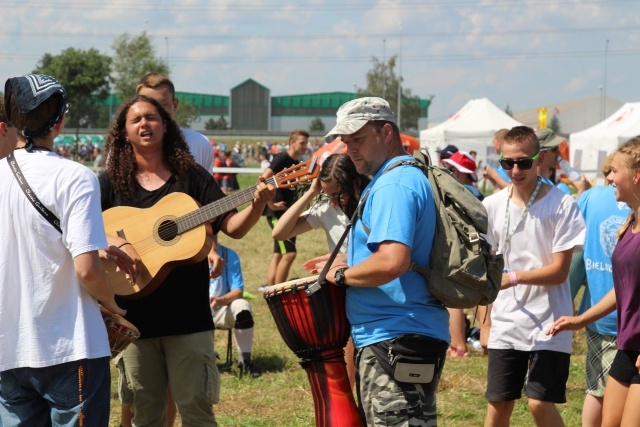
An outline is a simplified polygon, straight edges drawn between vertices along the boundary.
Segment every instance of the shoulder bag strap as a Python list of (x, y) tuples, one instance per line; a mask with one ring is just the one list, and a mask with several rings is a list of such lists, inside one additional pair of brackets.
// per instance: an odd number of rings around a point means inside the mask
[(62, 234), (62, 230), (60, 226), (60, 220), (40, 201), (26, 181), (17, 162), (13, 153), (13, 152), (6, 157), (13, 173), (23, 192), (27, 198), (38, 212), (59, 232)]
[(326, 263), (315, 284), (308, 287), (306, 293), (310, 296), (323, 286), (328, 285), (325, 279), (328, 272), (332, 264), (340, 250), (355, 221), (357, 221), (358, 216), (358, 212), (361, 206), (363, 206), (369, 194), (369, 190), (367, 190), (361, 198), (356, 209), (337, 244)]

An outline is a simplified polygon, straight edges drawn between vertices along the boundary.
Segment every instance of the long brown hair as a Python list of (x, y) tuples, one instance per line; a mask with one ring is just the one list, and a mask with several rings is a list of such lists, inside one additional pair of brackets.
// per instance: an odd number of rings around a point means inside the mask
[(190, 168), (196, 165), (182, 134), (177, 124), (156, 100), (145, 96), (139, 95), (134, 97), (123, 105), (114, 119), (109, 130), (105, 146), (107, 162), (106, 172), (108, 175), (115, 192), (129, 198), (135, 185), (138, 167), (132, 145), (127, 141), (126, 124), (126, 117), (131, 107), (137, 103), (144, 102), (152, 104), (158, 111), (166, 128), (162, 143), (163, 151), (163, 158), (174, 177), (178, 179)]
[(364, 189), (371, 180), (367, 177), (357, 173), (355, 166), (350, 157), (346, 154), (333, 154), (324, 160), (319, 176), (321, 182), (333, 181), (337, 183), (342, 193), (346, 193), (349, 197), (344, 209), (345, 213), (350, 219), (354, 212)]
[[(630, 139), (617, 149), (616, 153), (626, 154), (625, 161), (625, 165), (630, 171), (634, 171), (640, 169), (640, 136), (637, 136)], [(635, 220), (635, 212), (632, 210), (625, 222), (618, 231), (618, 238), (620, 238), (628, 228)]]

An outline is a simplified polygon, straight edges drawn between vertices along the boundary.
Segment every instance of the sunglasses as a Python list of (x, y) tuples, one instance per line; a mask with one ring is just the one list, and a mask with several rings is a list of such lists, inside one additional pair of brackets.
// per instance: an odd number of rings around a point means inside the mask
[(500, 165), (506, 170), (512, 170), (516, 164), (520, 170), (528, 170), (532, 168), (533, 162), (539, 158), (540, 152), (539, 152), (530, 158), (526, 158), (516, 159), (505, 158), (501, 155), (499, 159)]
[(71, 105), (72, 104), (68, 103), (65, 106), (64, 115), (65, 113), (65, 115), (69, 113)]
[(322, 194), (329, 199), (334, 201), (342, 203), (346, 200), (344, 195), (343, 192), (337, 193), (339, 194), (330, 195), (326, 193), (325, 194), (323, 190)]

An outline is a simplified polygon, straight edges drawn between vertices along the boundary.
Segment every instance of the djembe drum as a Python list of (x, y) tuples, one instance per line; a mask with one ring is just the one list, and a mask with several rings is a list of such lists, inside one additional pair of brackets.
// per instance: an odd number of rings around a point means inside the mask
[(136, 327), (121, 316), (110, 312), (101, 307), (100, 307), (102, 316), (107, 330), (109, 343), (113, 359), (128, 346), (132, 342), (140, 336), (140, 333)]
[(328, 284), (320, 287), (317, 283), (317, 275), (271, 286), (265, 291), (264, 296), (280, 333), (288, 347), (301, 359), (301, 366), (306, 370), (311, 387), (314, 402), (316, 427), (342, 426), (363, 426), (358, 412), (348, 379), (343, 349), (349, 337), (349, 326), (345, 312), (345, 289)]

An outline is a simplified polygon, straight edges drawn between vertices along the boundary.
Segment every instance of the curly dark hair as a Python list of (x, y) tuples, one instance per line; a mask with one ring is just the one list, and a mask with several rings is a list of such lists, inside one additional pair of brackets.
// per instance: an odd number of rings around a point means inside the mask
[(175, 179), (179, 179), (188, 170), (196, 166), (195, 160), (191, 154), (178, 125), (155, 99), (139, 95), (134, 97), (122, 106), (113, 121), (108, 132), (107, 140), (105, 146), (107, 163), (106, 171), (115, 192), (126, 197), (130, 197), (136, 181), (136, 176), (138, 168), (132, 146), (127, 140), (126, 127), (126, 119), (128, 112), (132, 106), (140, 102), (146, 102), (155, 106), (166, 126), (166, 130), (163, 140), (163, 157)]
[(349, 197), (344, 209), (345, 213), (350, 219), (354, 212), (364, 189), (370, 181), (368, 177), (358, 173), (355, 166), (350, 157), (346, 154), (335, 154), (328, 156), (324, 161), (319, 176), (321, 182), (335, 181), (338, 185), (341, 192), (347, 194)]

